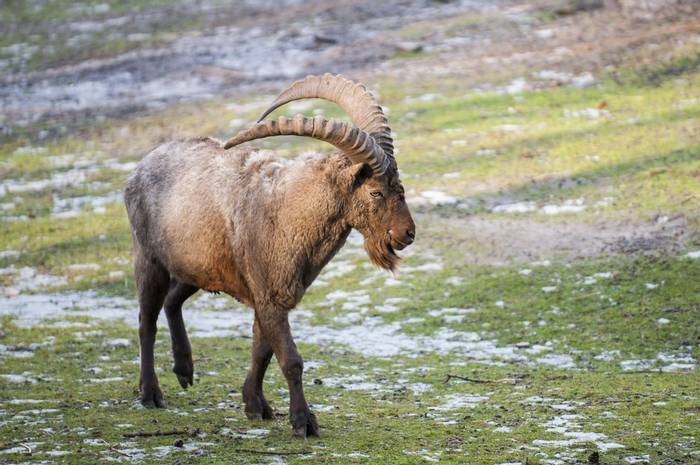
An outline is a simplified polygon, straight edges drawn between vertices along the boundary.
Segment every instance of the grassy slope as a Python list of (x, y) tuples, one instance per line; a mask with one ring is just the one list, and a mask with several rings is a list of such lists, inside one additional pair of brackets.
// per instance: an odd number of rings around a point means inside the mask
[[(406, 101), (427, 91), (379, 80), (383, 102), (389, 106), (407, 187), (417, 193), (429, 189), (443, 190), (462, 199), (466, 208), (418, 207), (420, 250), (442, 257), (443, 271), (404, 273), (401, 285), (367, 289), (362, 270), (329, 280), (332, 289), (367, 290), (375, 305), (392, 296), (408, 297), (398, 313), (381, 314), (372, 307), (367, 315), (402, 324), (402, 330), (417, 337), (446, 329), (477, 332), (501, 344), (550, 342), (557, 353), (571, 356), (578, 370), (507, 362), (499, 365), (480, 363), (462, 354), (439, 355), (431, 352), (387, 358), (365, 357), (344, 348), (299, 344), (306, 359), (321, 363), (306, 372), (307, 394), (311, 402), (337, 407), (318, 414), (324, 438), (293, 442), (284, 414), (269, 423), (250, 423), (243, 417), (239, 390), (248, 360), (248, 340), (237, 338), (194, 339), (196, 369), (200, 376), (195, 388), (183, 394), (170, 373), (167, 334), (159, 334), (157, 361), (170, 410), (146, 412), (136, 405), (137, 343), (134, 329), (115, 323), (60, 329), (48, 327), (18, 328), (8, 319), (2, 320), (2, 345), (21, 346), (55, 337), (54, 344), (35, 349), (33, 358), (0, 357), (0, 373), (41, 375), (34, 384), (14, 384), (0, 378), (0, 449), (30, 443), (34, 454), (19, 452), (0, 456), (12, 462), (50, 460), (80, 463), (105, 459), (138, 460), (141, 448), (148, 453), (143, 463), (161, 463), (158, 447), (172, 445), (176, 437), (122, 439), (123, 431), (198, 428), (203, 435), (183, 438), (189, 450), (169, 449), (168, 460), (183, 463), (244, 463), (273, 461), (269, 456), (235, 451), (241, 449), (298, 451), (306, 454), (283, 456), (284, 463), (416, 463), (439, 460), (443, 463), (495, 464), (504, 462), (543, 463), (547, 460), (584, 461), (597, 448), (591, 441), (567, 446), (532, 444), (536, 440), (566, 440), (561, 434), (547, 430), (546, 422), (571, 413), (582, 431), (601, 433), (627, 447), (601, 452), (602, 463), (621, 463), (624, 457), (649, 454), (651, 463), (700, 461), (697, 410), (700, 380), (697, 369), (689, 373), (621, 372), (619, 360), (655, 359), (658, 354), (690, 351), (697, 360), (699, 339), (700, 262), (681, 255), (612, 256), (537, 266), (525, 264), (502, 267), (473, 266), (458, 254), (462, 245), (434, 232), (433, 220), (477, 214), (498, 217), (488, 209), (498, 201), (533, 200), (541, 204), (583, 197), (587, 205), (611, 196), (612, 203), (577, 214), (576, 219), (646, 219), (683, 212), (695, 232), (698, 227), (700, 74), (691, 71), (653, 87), (639, 80), (582, 90), (562, 88), (512, 95), (463, 93), (454, 82), (435, 82), (426, 87), (440, 96), (431, 101)], [(15, 203), (1, 215), (31, 215), (31, 220), (2, 224), (1, 250), (20, 250), (21, 256), (0, 258), (0, 267), (31, 266), (45, 273), (72, 277), (62, 289), (95, 289), (107, 295), (133, 295), (133, 282), (129, 274), (129, 237), (123, 206), (110, 203), (102, 215), (85, 211), (75, 218), (51, 219), (53, 196), (99, 195), (121, 189), (126, 173), (99, 165), (82, 187), (5, 195), (0, 203)], [(242, 112), (213, 101), (119, 122), (107, 122), (87, 132), (50, 142), (42, 154), (17, 153), (21, 140), (0, 147), (2, 179), (42, 180), (56, 171), (48, 157), (68, 153), (94, 160), (135, 161), (160, 140), (199, 134), (228, 135), (230, 119), (252, 120), (260, 108), (241, 104)], [(339, 326), (333, 319), (348, 312), (323, 302), (328, 288), (314, 288), (304, 301), (315, 323)], [(362, 375), (385, 388), (356, 391), (313, 381)], [(283, 414), (287, 403), (283, 380), (274, 367), (266, 380), (269, 400)], [(451, 395), (488, 396), (475, 406), (448, 411), (432, 410)], [(456, 322), (428, 315), (427, 310), (443, 307), (475, 307), (477, 311)], [(442, 383), (448, 373), (494, 380), (516, 378), (517, 384)], [(262, 143), (289, 153), (320, 144), (287, 140)], [(570, 115), (604, 102), (610, 115), (594, 119)], [(269, 435), (259, 440), (236, 437), (251, 428), (270, 428)], [(568, 221), (572, 215), (548, 217), (532, 212), (521, 216), (544, 222)], [(103, 341), (128, 337), (130, 346), (110, 348)], [(586, 284), (585, 278), (599, 272), (611, 272), (613, 277)], [(71, 270), (74, 263), (99, 263), (100, 270)], [(41, 404), (11, 404), (16, 399), (43, 399)], [(446, 286), (445, 278), (463, 276), (463, 284)], [(426, 262), (419, 253), (406, 260), (409, 266)], [(124, 377), (106, 384), (88, 381), (99, 377)], [(594, 358), (609, 351), (620, 351), (611, 361)], [(431, 386), (425, 393), (410, 390), (416, 382)], [(70, 452), (58, 458), (44, 453), (57, 449)], [(85, 370), (96, 365), (105, 370), (96, 376)], [(0, 274), (0, 284), (10, 285), (12, 277)], [(366, 260), (354, 256), (348, 260), (361, 266)], [(493, 155), (477, 156), (482, 149), (494, 149)], [(511, 432), (494, 432), (497, 427), (511, 427)], [(538, 404), (531, 396), (551, 398)], [(41, 407), (58, 411), (30, 412)]]

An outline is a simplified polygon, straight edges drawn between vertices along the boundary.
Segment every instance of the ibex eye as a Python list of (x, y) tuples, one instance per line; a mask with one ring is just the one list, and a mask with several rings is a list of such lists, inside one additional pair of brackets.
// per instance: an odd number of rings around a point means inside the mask
[(371, 196), (375, 198), (379, 198), (383, 197), (383, 196), (382, 192), (376, 191), (374, 191), (370, 193)]

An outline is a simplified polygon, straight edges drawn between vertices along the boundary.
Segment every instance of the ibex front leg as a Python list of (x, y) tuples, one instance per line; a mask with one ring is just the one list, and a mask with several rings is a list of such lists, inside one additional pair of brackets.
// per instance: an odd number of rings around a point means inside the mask
[(303, 390), (302, 378), (303, 368), (303, 361), (298, 352), (292, 337), (288, 321), (287, 311), (273, 307), (255, 310), (265, 338), (272, 348), (288, 384), (290, 396), (290, 418), (294, 435), (302, 438), (310, 435), (319, 437), (319, 429), (315, 416), (310, 410), (306, 402)]
[(253, 334), (251, 356), (251, 366), (245, 381), (243, 388), (243, 398), (245, 405), (245, 410), (246, 416), (250, 419), (273, 419), (273, 413), (263, 394), (263, 380), (271, 358), (273, 354), (273, 350), (270, 344), (264, 336), (260, 324), (259, 319), (256, 314), (253, 329)]

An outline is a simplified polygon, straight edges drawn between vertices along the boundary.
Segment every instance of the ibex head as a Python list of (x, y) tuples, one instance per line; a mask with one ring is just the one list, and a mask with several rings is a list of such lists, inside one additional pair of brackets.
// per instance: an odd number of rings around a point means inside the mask
[[(239, 133), (224, 144), (226, 149), (251, 140), (278, 135), (308, 136), (328, 142), (342, 151), (353, 164), (349, 169), (352, 179), (351, 197), (348, 201), (348, 224), (360, 231), (365, 238), (365, 248), (374, 264), (386, 269), (394, 270), (399, 259), (395, 252), (411, 244), (415, 237), (415, 226), (406, 202), (395, 159), (391, 130), (384, 112), (366, 88), (339, 75), (324, 74), (323, 76), (309, 76), (292, 84), (278, 96), (253, 127)], [(282, 116), (276, 120), (262, 121), (266, 116), (277, 108), (289, 102), (307, 98), (321, 98), (336, 103), (350, 116), (352, 123), (317, 116), (310, 118), (300, 115), (289, 118)]]

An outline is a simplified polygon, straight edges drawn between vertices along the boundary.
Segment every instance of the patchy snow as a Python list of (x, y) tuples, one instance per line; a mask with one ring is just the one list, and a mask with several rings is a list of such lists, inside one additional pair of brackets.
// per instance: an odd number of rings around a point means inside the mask
[(0, 294), (10, 295), (11, 296), (19, 294), (22, 291), (32, 291), (47, 287), (55, 287), (67, 284), (67, 278), (63, 276), (58, 276), (39, 273), (36, 269), (29, 267), (15, 268), (13, 265), (8, 268), (0, 269), (0, 274), (5, 275), (10, 275), (14, 278), (11, 287), (0, 287)]
[(579, 422), (583, 417), (577, 414), (564, 414), (551, 419), (543, 424), (548, 432), (556, 433), (563, 435), (566, 439), (545, 440), (537, 439), (532, 442), (533, 446), (566, 448), (580, 444), (593, 443), (598, 447), (598, 449), (604, 452), (610, 449), (619, 448), (625, 448), (620, 444), (603, 441), (608, 438), (605, 434), (601, 433), (580, 431), (582, 427)]
[(430, 407), (429, 410), (440, 411), (450, 411), (465, 408), (475, 408), (481, 403), (489, 399), (490, 395), (480, 396), (481, 395), (458, 394), (451, 394), (441, 398), (442, 404), (437, 406)]
[(0, 259), (12, 258), (16, 258), (20, 256), (22, 254), (18, 251), (14, 250), (3, 250), (5, 251), (0, 251)]
[(563, 213), (576, 213), (585, 210), (584, 200), (582, 197), (577, 199), (571, 199), (564, 201), (562, 205), (551, 204), (545, 205), (541, 208), (541, 212), (547, 215), (557, 215)]
[(93, 196), (89, 195), (76, 197), (62, 198), (54, 193), (53, 199), (52, 216), (55, 218), (62, 218), (75, 217), (82, 211), (88, 209), (98, 213), (107, 205), (122, 201), (123, 196), (121, 191), (112, 192), (102, 196)]
[(604, 109), (592, 108), (586, 108), (579, 110), (565, 110), (563, 115), (567, 118), (580, 118), (593, 120), (598, 119), (604, 117), (610, 117), (610, 112)]
[(320, 275), (321, 279), (330, 279), (342, 276), (355, 270), (356, 269), (356, 265), (346, 260), (332, 260), (323, 270)]
[(650, 457), (647, 453), (643, 455), (635, 456), (629, 456), (624, 458), (625, 462), (626, 462), (630, 464), (645, 463), (649, 463), (650, 461)]
[(72, 264), (68, 266), (68, 269), (72, 271), (80, 271), (78, 272), (87, 271), (98, 271), (101, 269), (101, 265), (100, 265), (96, 263), (75, 263), (77, 264)]
[(122, 348), (127, 347), (131, 345), (131, 341), (129, 339), (125, 338), (116, 338), (106, 341), (105, 341), (104, 345), (105, 347), (114, 348)]
[(530, 89), (530, 87), (525, 79), (521, 77), (522, 78), (517, 78), (511, 81), (511, 83), (506, 86), (505, 91), (509, 94), (518, 94)]
[(522, 202), (518, 202), (509, 204), (504, 204), (498, 205), (492, 208), (492, 212), (497, 213), (524, 213), (534, 211), (538, 208), (535, 202), (527, 201)]
[(6, 402), (6, 403), (14, 405), (30, 404), (49, 403), (56, 403), (60, 401), (53, 399), (19, 399), (15, 398), (17, 399), (12, 399)]
[(420, 198), (414, 200), (422, 204), (427, 203), (433, 205), (452, 205), (458, 202), (457, 198), (440, 191), (434, 190), (429, 190), (420, 193)]
[(689, 353), (681, 353), (659, 352), (655, 359), (633, 359), (620, 361), (620, 365), (623, 371), (640, 371), (657, 369), (663, 372), (674, 372), (691, 371), (697, 368), (699, 362)]
[(599, 354), (595, 356), (594, 355), (594, 359), (602, 361), (611, 361), (616, 359), (620, 357), (620, 351), (618, 350), (614, 350), (606, 351), (604, 350)]
[(700, 259), (700, 250), (696, 250), (698, 251), (692, 251), (687, 253), (686, 255), (688, 258), (695, 259)]
[[(430, 334), (407, 335), (403, 330), (403, 321), (385, 322), (382, 317), (363, 314), (364, 308), (371, 308), (369, 295), (364, 291), (349, 291), (337, 290), (327, 294), (321, 305), (350, 303), (353, 308), (343, 314), (353, 317), (340, 326), (313, 325), (309, 322), (313, 314), (307, 310), (297, 309), (290, 314), (291, 325), (298, 341), (326, 345), (340, 345), (369, 356), (388, 357), (399, 355), (414, 356), (426, 351), (442, 354), (461, 353), (470, 360), (490, 364), (500, 364), (504, 362), (536, 363), (527, 356), (541, 352), (541, 350), (526, 352), (514, 345), (502, 345), (476, 332), (458, 331), (445, 326)], [(36, 295), (21, 295), (14, 297), (0, 297), (0, 314), (12, 317), (18, 326), (27, 327), (65, 321), (77, 317), (85, 317), (91, 322), (121, 320), (134, 327), (138, 327), (138, 306), (135, 300), (118, 297), (101, 296), (93, 292), (70, 292)], [(252, 312), (225, 296), (202, 293), (187, 304), (185, 318), (191, 337), (212, 337), (250, 334), (253, 317)], [(474, 309), (451, 308), (447, 309), (435, 309), (436, 315), (459, 316), (472, 313)], [(393, 307), (406, 302), (405, 298), (385, 299), (383, 310), (394, 311)], [(566, 363), (570, 358), (559, 358), (552, 353), (543, 358), (543, 363)], [(116, 347), (128, 343), (129, 339), (107, 341), (108, 347)], [(167, 328), (166, 318), (160, 318), (159, 328)]]
[(37, 381), (36, 378), (32, 377), (30, 373), (26, 372), (22, 374), (0, 374), (0, 378), (4, 378), (7, 382), (17, 384), (22, 384), (27, 383), (36, 384)]
[(337, 386), (350, 391), (372, 391), (376, 392), (385, 391), (391, 388), (392, 386), (366, 381), (367, 377), (363, 375), (357, 374), (343, 377), (333, 377), (323, 378), (322, 380), (325, 385), (332, 386)]
[(560, 368), (573, 368), (575, 365), (572, 356), (566, 355), (549, 354), (544, 356), (537, 359), (537, 362), (544, 365), (554, 366)]
[(91, 382), (96, 383), (105, 383), (122, 381), (125, 379), (122, 377), (117, 376), (117, 377), (96, 378), (92, 378), (88, 380)]
[(409, 384), (406, 386), (415, 394), (420, 394), (428, 391), (432, 389), (432, 385), (427, 383), (417, 382), (419, 383), (415, 383)]

